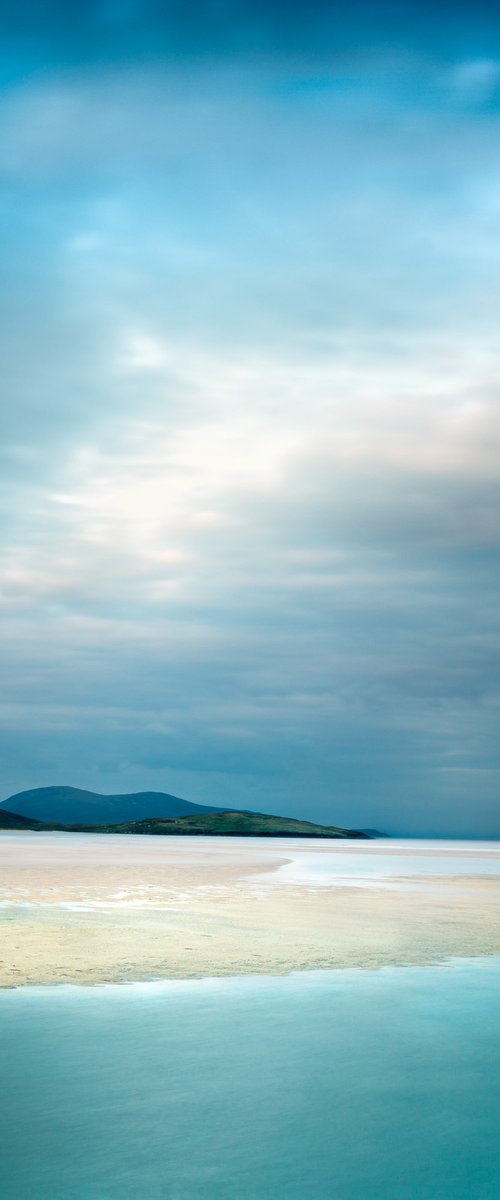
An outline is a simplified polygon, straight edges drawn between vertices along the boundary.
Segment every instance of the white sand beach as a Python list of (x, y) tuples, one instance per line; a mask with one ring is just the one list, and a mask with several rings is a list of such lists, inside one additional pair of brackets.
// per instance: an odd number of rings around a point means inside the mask
[(335, 842), (271, 839), (178, 838), (19, 833), (0, 835), (0, 987), (24, 984), (87, 983), (265, 973), (349, 966), (376, 968), (384, 965), (433, 963), (449, 957), (500, 954), (500, 844), (491, 843), (394, 842), (390, 840)]

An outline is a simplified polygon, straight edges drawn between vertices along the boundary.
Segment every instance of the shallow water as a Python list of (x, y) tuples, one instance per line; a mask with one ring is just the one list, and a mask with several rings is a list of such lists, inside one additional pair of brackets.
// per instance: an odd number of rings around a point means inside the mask
[(471, 876), (500, 878), (500, 845), (497, 841), (487, 842), (461, 841), (375, 839), (366, 843), (355, 842), (327, 844), (319, 853), (310, 842), (291, 850), (292, 861), (279, 869), (280, 882), (318, 886), (347, 885), (368, 887), (385, 886), (395, 880), (419, 879), (423, 882), (437, 876), (458, 877)]
[(488, 960), (429, 968), (400, 968), (375, 972), (344, 971), (269, 979), (214, 980), (95, 988), (34, 988), (0, 993), (1, 1092), (0, 1194), (3, 1200), (268, 1200), (497, 1200), (500, 1193), (500, 960)]

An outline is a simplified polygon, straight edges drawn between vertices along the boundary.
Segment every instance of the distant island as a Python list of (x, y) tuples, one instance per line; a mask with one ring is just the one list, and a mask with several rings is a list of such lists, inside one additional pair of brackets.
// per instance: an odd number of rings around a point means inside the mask
[(130, 795), (104, 796), (68, 787), (39, 788), (16, 794), (0, 804), (0, 830), (18, 830), (75, 832), (175, 836), (295, 837), (333, 839), (368, 838), (368, 832), (318, 824), (308, 821), (254, 812), (219, 808), (197, 805), (165, 793), (138, 793)]

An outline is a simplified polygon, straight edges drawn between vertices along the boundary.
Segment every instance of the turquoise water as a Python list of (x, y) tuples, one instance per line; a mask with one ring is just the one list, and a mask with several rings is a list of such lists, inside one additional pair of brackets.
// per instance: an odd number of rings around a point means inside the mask
[(1, 1087), (0, 1194), (3, 1200), (288, 1200), (498, 1200), (500, 1193), (500, 962), (489, 960), (430, 968), (403, 968), (372, 972), (343, 971), (272, 979), (251, 979), (93, 988), (23, 989), (0, 994)]

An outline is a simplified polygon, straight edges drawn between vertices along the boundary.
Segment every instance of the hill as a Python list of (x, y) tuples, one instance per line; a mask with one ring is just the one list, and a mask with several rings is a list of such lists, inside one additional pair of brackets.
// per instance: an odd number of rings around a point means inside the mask
[(37, 830), (43, 827), (39, 822), (9, 811), (2, 805), (0, 805), (0, 832), (3, 830)]
[(178, 836), (296, 837), (338, 839), (347, 838), (366, 838), (366, 834), (358, 831), (318, 825), (310, 822), (258, 813), (235, 811), (211, 812), (201, 815), (165, 819), (161, 818), (107, 825), (75, 825), (71, 826), (36, 822), (7, 811), (0, 806), (0, 829), (31, 829), (42, 832), (51, 830), (108, 834)]
[(319, 825), (311, 822), (296, 819), (251, 812), (227, 811), (195, 817), (191, 816), (166, 820), (159, 819), (115, 827), (112, 832), (119, 833), (177, 835), (181, 834), (215, 836), (296, 837), (321, 838), (365, 838), (365, 834), (359, 831), (348, 830), (337, 827)]
[(160, 792), (141, 792), (132, 794), (102, 795), (68, 786), (54, 786), (24, 791), (11, 796), (0, 804), (0, 813), (4, 806), (9, 811), (33, 820), (52, 824), (67, 825), (105, 825), (126, 823), (153, 818), (169, 818), (211, 813), (224, 810), (192, 803), (181, 798)]

